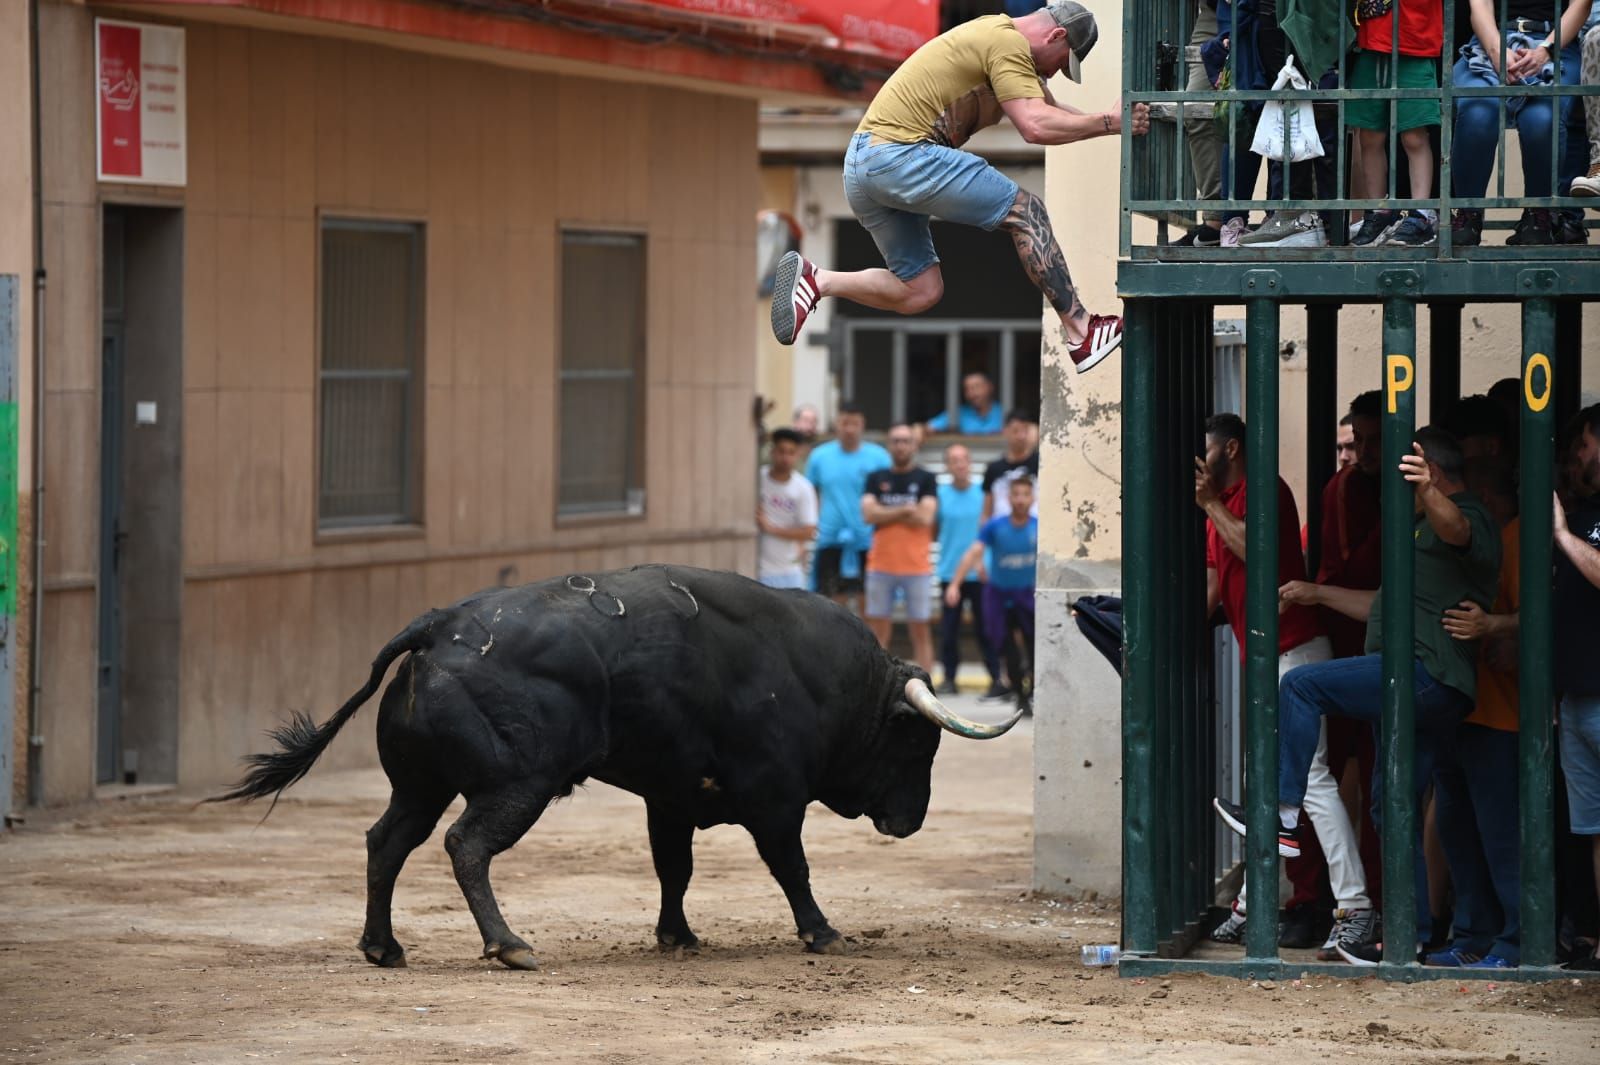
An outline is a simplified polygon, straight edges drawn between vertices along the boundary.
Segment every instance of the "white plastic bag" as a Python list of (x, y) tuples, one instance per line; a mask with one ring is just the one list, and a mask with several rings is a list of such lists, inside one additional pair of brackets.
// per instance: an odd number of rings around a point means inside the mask
[[(1250, 150), (1267, 159), (1299, 162), (1323, 156), (1324, 150), (1317, 130), (1311, 100), (1302, 99), (1286, 101), (1269, 101), (1264, 105)], [(1289, 55), (1273, 86), (1274, 90), (1289, 88), (1304, 90), (1310, 86), (1294, 65), (1294, 57)]]

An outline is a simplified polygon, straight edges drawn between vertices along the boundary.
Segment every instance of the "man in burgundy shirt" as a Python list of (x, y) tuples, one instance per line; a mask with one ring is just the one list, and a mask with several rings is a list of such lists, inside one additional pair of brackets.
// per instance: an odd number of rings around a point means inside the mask
[[(1234, 414), (1218, 414), (1206, 421), (1206, 458), (1196, 461), (1195, 501), (1207, 513), (1207, 616), (1220, 604), (1243, 652), (1245, 639), (1245, 561), (1246, 466), (1244, 422)], [(1281, 939), (1289, 946), (1313, 946), (1323, 864), (1321, 858), (1304, 854), (1287, 862), (1287, 872), (1295, 888)], [(1329, 660), (1332, 650), (1314, 611), (1293, 605), (1279, 613), (1279, 675), (1298, 665)], [(1298, 509), (1289, 486), (1278, 478), (1278, 584), (1304, 579), (1305, 565), (1300, 548)], [(1338, 903), (1366, 905), (1360, 879), (1351, 877), (1355, 846), (1353, 833), (1333, 827), (1331, 874)], [(1325, 823), (1334, 824), (1329, 815), (1340, 802), (1336, 784), (1327, 767), (1325, 753), (1320, 747), (1309, 776), (1307, 808), (1319, 811), (1312, 814), (1313, 825), (1321, 832)], [(1220, 942), (1237, 942), (1243, 935), (1247, 898), (1243, 890), (1229, 917), (1211, 935)]]
[[(1382, 395), (1376, 389), (1354, 397), (1348, 411), (1356, 457), (1355, 462), (1340, 469), (1329, 481), (1322, 492), (1322, 546), (1316, 584), (1366, 590), (1378, 589), (1381, 576), (1380, 472)], [(1359, 764), (1356, 807), (1360, 812), (1360, 852), (1371, 900), (1381, 905), (1382, 889), (1381, 850), (1366, 789), (1373, 776), (1375, 749), (1373, 731), (1367, 724), (1348, 718), (1326, 717), (1329, 767), (1336, 780), (1344, 780), (1350, 758)], [(1364, 654), (1366, 625), (1327, 607), (1314, 607), (1332, 644), (1334, 658), (1355, 657)]]

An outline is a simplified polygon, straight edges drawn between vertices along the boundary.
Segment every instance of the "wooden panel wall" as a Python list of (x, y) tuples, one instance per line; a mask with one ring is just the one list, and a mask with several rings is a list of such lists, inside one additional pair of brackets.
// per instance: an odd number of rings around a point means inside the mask
[[(329, 39), (189, 24), (189, 185), (178, 200), (185, 209), (184, 610), (179, 782), (202, 786), (232, 777), (237, 759), (292, 708), (325, 716), (363, 682), (376, 650), (414, 614), (494, 583), (655, 560), (752, 570), (754, 453), (750, 416), (756, 369), (749, 305), (757, 192), (756, 105), (747, 100), (521, 71)], [(82, 9), (46, 6), (47, 78), (47, 241), (53, 285), (50, 338), (48, 572), (59, 589), (50, 599), (46, 786), (53, 801), (92, 792), (95, 551), (98, 533), (98, 204), (144, 193), (94, 184), (90, 20)], [(416, 535), (357, 541), (320, 541), (314, 529), (317, 221), (319, 212), (417, 220), (427, 229), (423, 526)], [(574, 525), (555, 521), (557, 267), (561, 224), (628, 227), (648, 234), (647, 515), (640, 520)], [(371, 764), (371, 722), (360, 722), (328, 754), (331, 764)]]

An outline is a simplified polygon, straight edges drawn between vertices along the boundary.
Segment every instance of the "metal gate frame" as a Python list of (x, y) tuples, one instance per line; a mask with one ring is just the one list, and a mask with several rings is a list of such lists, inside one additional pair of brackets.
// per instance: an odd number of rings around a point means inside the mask
[[(1384, 347), (1383, 486), (1385, 697), (1379, 753), (1382, 769), (1386, 947), (1377, 975), (1389, 979), (1538, 979), (1582, 976), (1555, 967), (1552, 655), (1549, 581), (1528, 578), (1521, 589), (1520, 732), (1523, 964), (1518, 970), (1487, 972), (1419, 967), (1415, 959), (1413, 744), (1411, 665), (1413, 572), (1411, 490), (1397, 469), (1416, 429), (1417, 307), (1428, 306), (1435, 322), (1461, 314), (1461, 298), (1522, 302), (1521, 565), (1524, 575), (1548, 574), (1552, 563), (1551, 511), (1557, 395), (1577, 389), (1577, 343), (1557, 345), (1557, 303), (1600, 300), (1600, 272), (1508, 265), (1499, 291), (1493, 267), (1442, 279), (1409, 267), (1385, 270), (1371, 294), (1368, 275), (1354, 263), (1342, 271), (1325, 264), (1209, 272), (1211, 286), (1193, 284), (1180, 302), (1136, 264), (1124, 264), (1124, 584), (1124, 976), (1191, 969), (1262, 980), (1305, 971), (1353, 974), (1348, 965), (1283, 961), (1277, 954), (1275, 922), (1251, 922), (1240, 960), (1183, 959), (1200, 935), (1215, 889), (1210, 797), (1213, 719), (1200, 618), (1191, 606), (1203, 593), (1203, 519), (1189, 501), (1192, 458), (1203, 451), (1201, 421), (1210, 408), (1210, 347), (1197, 342), (1215, 303), (1243, 301), (1247, 309), (1247, 493), (1260, 503), (1247, 511), (1245, 717), (1248, 758), (1246, 871), (1254, 883), (1277, 884), (1276, 824), (1277, 730), (1277, 479), (1279, 475), (1279, 314), (1283, 304), (1307, 304), (1311, 321), (1313, 386), (1307, 405), (1322, 408), (1310, 438), (1332, 438), (1338, 303), (1382, 302)], [(1459, 350), (1448, 327), (1434, 333), (1429, 371), (1446, 379), (1459, 372)], [(1242, 277), (1240, 291), (1223, 291), (1230, 277)]]

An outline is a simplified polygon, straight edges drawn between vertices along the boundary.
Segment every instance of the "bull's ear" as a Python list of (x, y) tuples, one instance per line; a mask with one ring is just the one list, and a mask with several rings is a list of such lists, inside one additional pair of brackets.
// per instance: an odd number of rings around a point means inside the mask
[(923, 716), (910, 703), (903, 699), (896, 699), (892, 706), (891, 716), (913, 716), (918, 717)]

